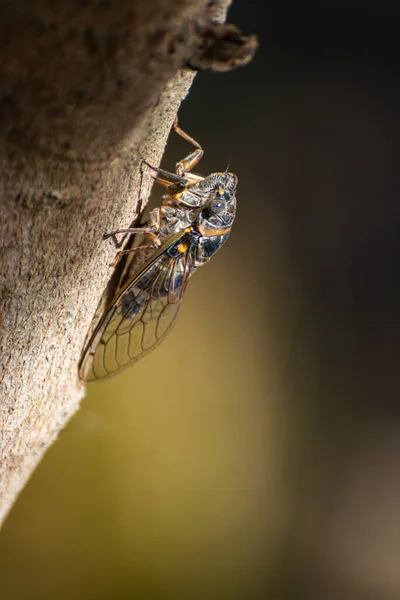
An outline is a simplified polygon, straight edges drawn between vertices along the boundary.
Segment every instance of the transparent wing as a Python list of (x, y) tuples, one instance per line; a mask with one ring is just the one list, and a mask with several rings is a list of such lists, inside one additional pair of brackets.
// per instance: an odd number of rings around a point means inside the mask
[(82, 380), (89, 381), (105, 378), (118, 372), (127, 366), (135, 362), (159, 343), (170, 329), (178, 313), (188, 278), (194, 270), (192, 254), (190, 250), (190, 235), (180, 233), (158, 250), (155, 254), (117, 294), (96, 327), (83, 353), (79, 367), (79, 375)]

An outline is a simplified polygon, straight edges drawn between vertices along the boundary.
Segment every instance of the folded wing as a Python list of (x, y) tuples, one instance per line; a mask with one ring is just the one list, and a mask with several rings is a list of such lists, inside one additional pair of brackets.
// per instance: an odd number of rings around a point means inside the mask
[(187, 281), (193, 270), (193, 259), (190, 250), (190, 234), (182, 233), (175, 236), (157, 251), (122, 289), (118, 290), (112, 302), (97, 325), (83, 353), (79, 367), (79, 377), (85, 381), (92, 381), (108, 377), (135, 362), (145, 354), (157, 346), (171, 328), (179, 310)]

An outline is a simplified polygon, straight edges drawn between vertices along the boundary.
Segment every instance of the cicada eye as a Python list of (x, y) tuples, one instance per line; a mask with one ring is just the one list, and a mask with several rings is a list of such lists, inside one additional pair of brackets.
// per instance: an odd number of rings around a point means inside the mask
[(225, 201), (220, 199), (221, 200), (217, 200), (212, 203), (211, 208), (212, 212), (217, 213), (218, 213), (222, 212), (225, 206)]

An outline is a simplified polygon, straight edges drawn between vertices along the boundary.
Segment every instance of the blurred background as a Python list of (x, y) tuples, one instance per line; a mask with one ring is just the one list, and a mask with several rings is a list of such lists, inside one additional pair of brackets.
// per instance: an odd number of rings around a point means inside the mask
[[(180, 113), (180, 123), (206, 150), (198, 171), (205, 174), (228, 167), (239, 176), (237, 219), (229, 243), (191, 279), (176, 328), (156, 351), (115, 379), (90, 387), (80, 411), (47, 454), (12, 511), (0, 535), (0, 594), (5, 600), (71, 598), (77, 600), (140, 599), (244, 599), (391, 600), (400, 598), (400, 517), (399, 294), (400, 91), (397, 20), (367, 7), (350, 16), (345, 3), (326, 6), (303, 2), (301, 11), (267, 2), (236, 0), (228, 18), (246, 33), (257, 33), (261, 47), (252, 65), (227, 74), (200, 73)], [(172, 134), (163, 165), (168, 170), (189, 151), (186, 143)]]

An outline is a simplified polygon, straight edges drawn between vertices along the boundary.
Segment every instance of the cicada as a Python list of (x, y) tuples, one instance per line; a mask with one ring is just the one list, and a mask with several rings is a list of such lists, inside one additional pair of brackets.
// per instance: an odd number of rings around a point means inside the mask
[(113, 297), (92, 328), (84, 347), (79, 365), (79, 378), (87, 382), (102, 379), (115, 374), (138, 360), (162, 341), (174, 322), (179, 310), (188, 281), (197, 268), (205, 264), (228, 239), (235, 218), (237, 177), (231, 172), (217, 172), (205, 177), (191, 173), (203, 155), (203, 150), (199, 143), (182, 130), (175, 120), (173, 129), (195, 148), (188, 156), (176, 164), (175, 174), (146, 165), (156, 172), (155, 181), (164, 186), (166, 191), (162, 198), (161, 207), (152, 211), (146, 226), (115, 231), (103, 237), (109, 237), (118, 234), (143, 234), (146, 244), (128, 248), (118, 252), (115, 263), (124, 254), (134, 252), (134, 258), (125, 269)]

